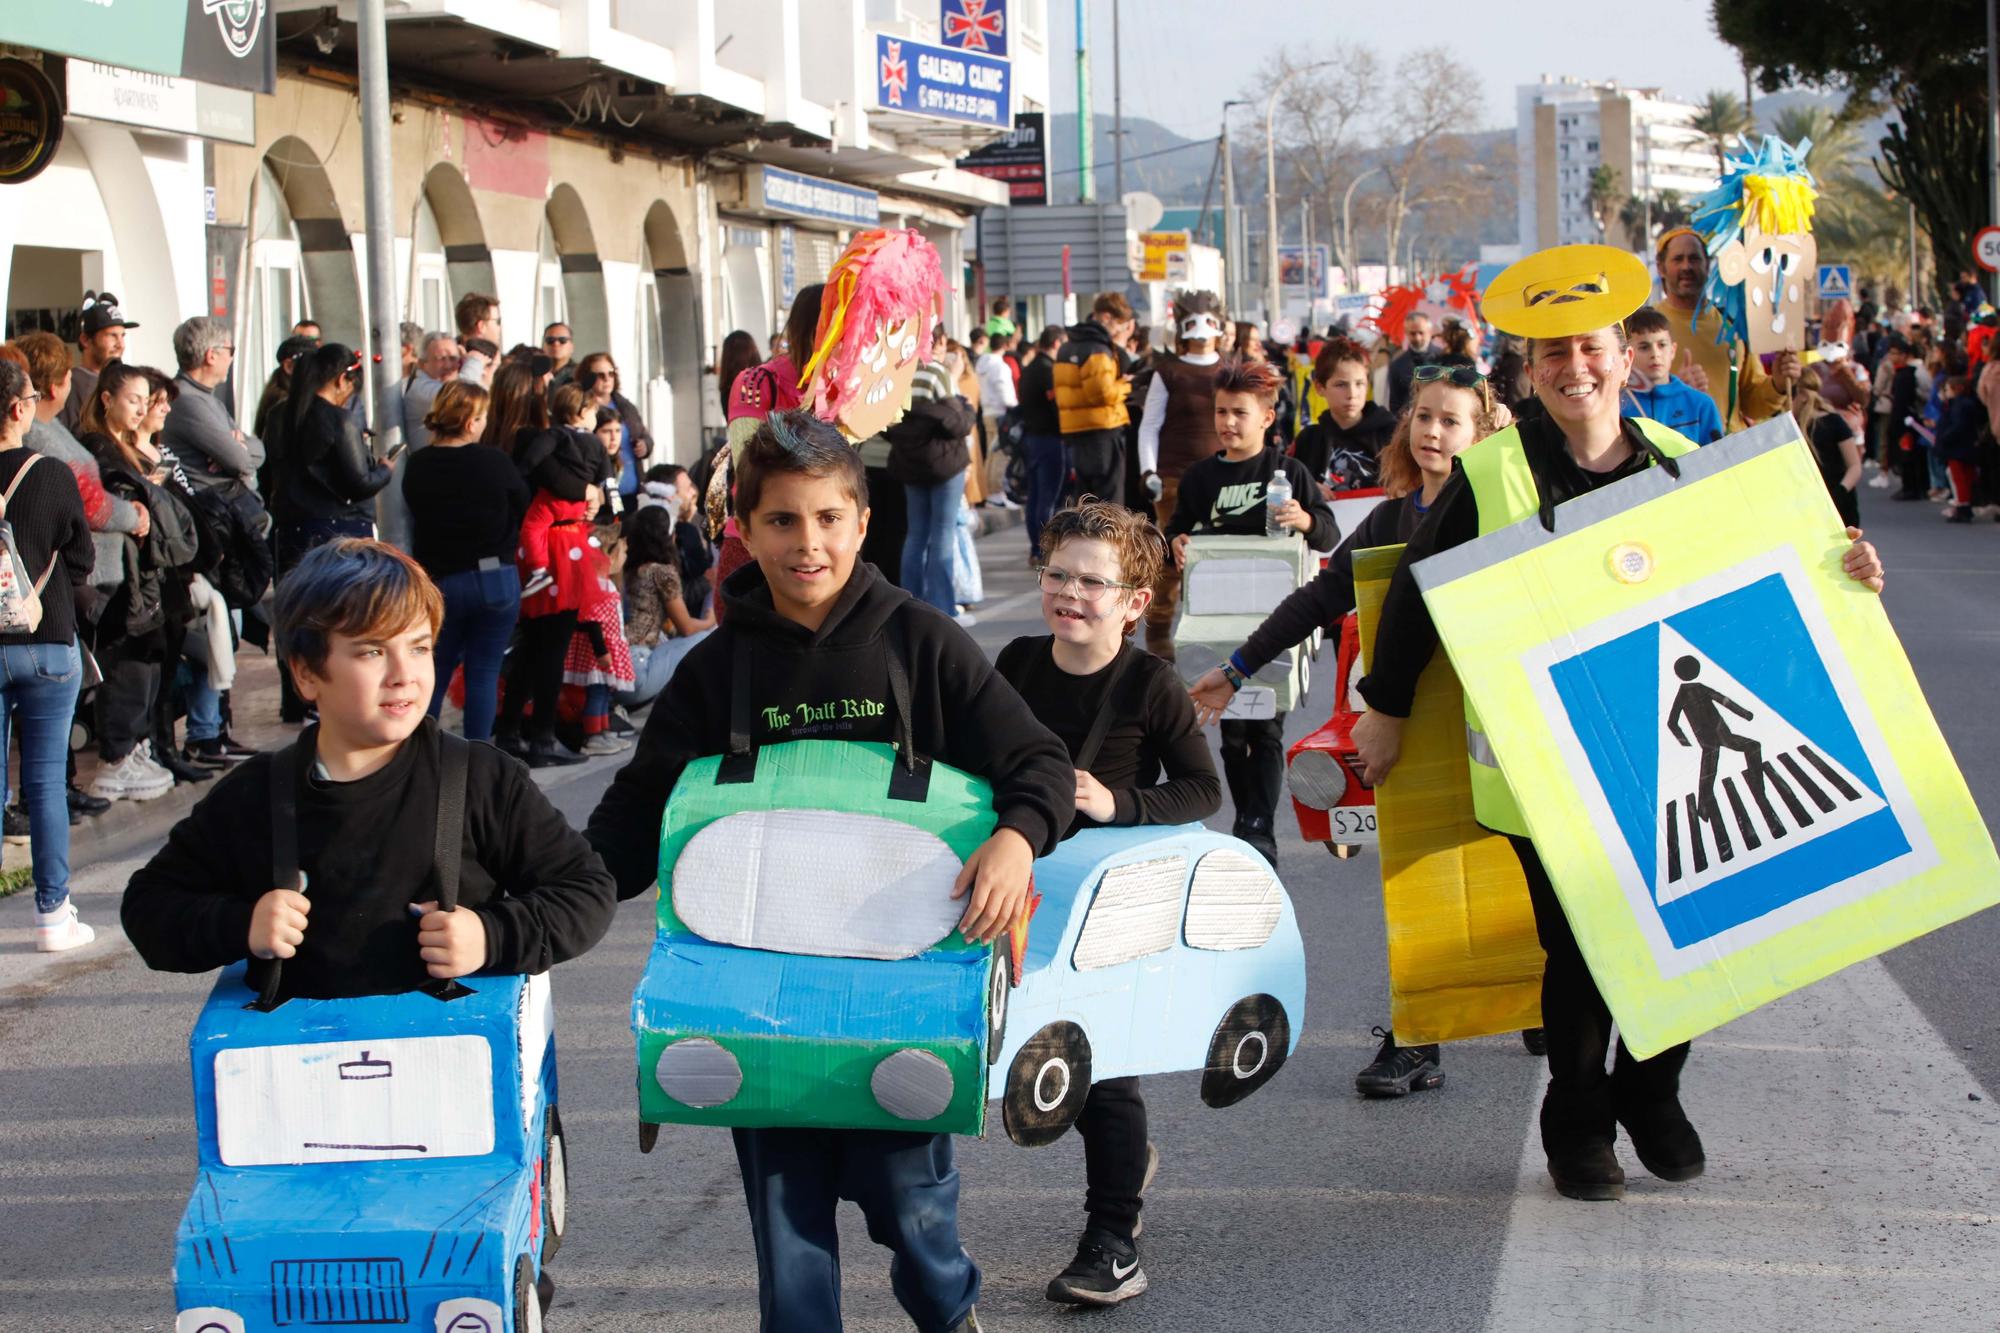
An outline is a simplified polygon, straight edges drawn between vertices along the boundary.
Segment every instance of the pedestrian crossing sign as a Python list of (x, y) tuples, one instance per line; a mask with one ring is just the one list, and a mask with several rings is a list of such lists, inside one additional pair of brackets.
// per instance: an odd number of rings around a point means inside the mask
[(1787, 416), (1680, 458), (1678, 480), (1657, 466), (1557, 508), (1554, 533), (1533, 518), (1422, 562), (1414, 571), (1462, 682), (1475, 704), (1583, 951), (1631, 1049), (1648, 1056), (1853, 963), (2000, 901), (2000, 861), (1877, 597), (1842, 573), (1846, 536), (1807, 448)]
[(1853, 299), (1851, 266), (1843, 264), (1819, 264), (1817, 268), (1817, 286), (1820, 299), (1824, 302), (1839, 299)]

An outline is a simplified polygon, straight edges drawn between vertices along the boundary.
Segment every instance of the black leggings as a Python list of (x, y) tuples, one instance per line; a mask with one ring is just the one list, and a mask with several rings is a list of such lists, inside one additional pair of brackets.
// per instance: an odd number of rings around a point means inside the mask
[(1617, 1041), (1614, 1066), (1607, 1077), (1605, 1062), (1611, 1046), (1612, 1016), (1592, 976), (1536, 850), (1528, 838), (1508, 836), (1524, 872), (1541, 943), (1547, 956), (1542, 991), (1542, 1013), (1551, 1078), (1541, 1115), (1544, 1145), (1550, 1151), (1613, 1135), (1619, 1111), (1678, 1099), (1679, 1075), (1690, 1051), (1684, 1042), (1646, 1060), (1636, 1060), (1621, 1039)]
[(533, 703), (533, 715), (527, 735), (530, 742), (553, 742), (559, 696), (563, 682), (565, 658), (578, 623), (578, 611), (572, 609), (520, 620), (516, 644), (508, 657), (504, 673), (505, 687), (497, 728), (518, 733), (526, 705)]
[(1271, 719), (1247, 720), (1224, 719), (1220, 724), (1221, 752), (1225, 778), (1240, 829), (1243, 821), (1254, 818), (1272, 824), (1283, 789), (1285, 748), (1283, 737), (1286, 714), (1281, 712)]
[(1086, 1102), (1075, 1123), (1085, 1147), (1087, 1189), (1085, 1205), (1089, 1225), (1130, 1242), (1139, 1217), (1147, 1154), (1148, 1132), (1147, 1112), (1137, 1076), (1093, 1082)]

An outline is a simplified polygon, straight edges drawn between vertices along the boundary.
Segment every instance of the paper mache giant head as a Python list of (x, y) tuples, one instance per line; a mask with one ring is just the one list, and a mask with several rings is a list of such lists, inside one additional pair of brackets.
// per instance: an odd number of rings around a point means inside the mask
[(839, 426), (850, 439), (863, 440), (879, 433), (901, 416), (916, 369), (931, 354), (932, 330), (941, 316), (945, 284), (939, 253), (916, 230), (874, 229), (857, 234), (831, 270), (811, 355), (802, 368), (803, 389), (816, 415)]
[(1730, 154), (1721, 181), (1693, 210), (1692, 223), (1711, 258), (1703, 300), (1721, 315), (1720, 343), (1747, 343), (1753, 356), (1802, 348), (1805, 335), (1805, 297), (1808, 279), (1815, 271), (1817, 250), (1811, 227), (1817, 191), (1815, 179), (1804, 163), (1812, 141), (1803, 139), (1796, 148), (1773, 136), (1765, 136), (1753, 151), (1745, 140), (1741, 152)]

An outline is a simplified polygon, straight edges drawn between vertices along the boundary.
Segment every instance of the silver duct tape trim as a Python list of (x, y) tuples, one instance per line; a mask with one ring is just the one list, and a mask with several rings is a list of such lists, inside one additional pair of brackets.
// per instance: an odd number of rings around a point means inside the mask
[(1493, 768), (1499, 767), (1496, 755), (1487, 736), (1467, 723), (1465, 730), (1468, 757), (1474, 763)]

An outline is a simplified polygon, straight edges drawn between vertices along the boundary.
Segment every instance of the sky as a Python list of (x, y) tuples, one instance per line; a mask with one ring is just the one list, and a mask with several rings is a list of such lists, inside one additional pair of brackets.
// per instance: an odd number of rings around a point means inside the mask
[[(1121, 0), (1124, 112), (1160, 122), (1190, 138), (1216, 134), (1223, 100), (1249, 95), (1255, 71), (1272, 53), (1290, 49), (1302, 60), (1341, 44), (1370, 46), (1388, 65), (1412, 49), (1441, 44), (1474, 70), (1484, 84), (1484, 129), (1513, 125), (1515, 85), (1536, 82), (1543, 73), (1659, 87), (1680, 100), (1697, 100), (1712, 87), (1742, 91), (1742, 74), (1734, 51), (1713, 34), (1709, 0), (1652, 0), (1643, 6), (1574, 4), (1550, 0), (1372, 0)], [(1075, 110), (1075, 0), (1048, 0), (1054, 110)], [(1112, 111), (1111, 0), (1083, 0), (1090, 18), (1092, 102), (1101, 114)]]

